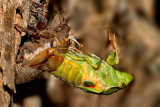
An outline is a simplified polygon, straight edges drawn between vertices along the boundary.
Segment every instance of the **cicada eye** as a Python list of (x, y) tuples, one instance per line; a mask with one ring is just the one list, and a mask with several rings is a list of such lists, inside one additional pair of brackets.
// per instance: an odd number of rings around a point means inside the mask
[(63, 29), (60, 27), (56, 27), (55, 31), (58, 32), (59, 32)]
[(96, 85), (91, 81), (89, 80), (85, 80), (84, 82), (84, 86), (88, 87), (92, 87)]

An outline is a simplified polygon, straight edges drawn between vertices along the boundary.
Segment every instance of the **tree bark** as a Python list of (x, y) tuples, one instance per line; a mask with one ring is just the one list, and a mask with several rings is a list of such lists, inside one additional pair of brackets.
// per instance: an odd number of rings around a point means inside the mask
[(15, 17), (17, 17), (16, 12), (17, 6), (20, 4), (24, 3), (24, 1), (8, 0), (0, 0), (0, 107), (8, 107), (10, 104), (12, 97), (13, 93), (16, 93), (15, 85), (14, 80), (14, 70), (15, 60), (18, 49), (18, 48), (20, 41), (20, 36), (14, 29)]

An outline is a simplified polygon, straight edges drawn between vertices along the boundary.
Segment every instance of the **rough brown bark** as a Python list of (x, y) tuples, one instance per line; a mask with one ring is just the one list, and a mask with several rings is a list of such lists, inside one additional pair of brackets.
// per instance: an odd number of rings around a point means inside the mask
[(14, 93), (16, 92), (15, 88), (14, 79), (14, 71), (13, 69), (15, 56), (16, 50), (16, 46), (15, 42), (16, 38), (14, 35), (14, 28), (13, 26), (14, 22), (15, 10), (15, 5), (14, 0), (1, 0), (0, 3), (0, 107), (8, 107), (10, 103), (12, 95), (12, 93)]
[(15, 17), (19, 17), (16, 14), (17, 5), (18, 7), (21, 3), (21, 5), (28, 0), (18, 0), (20, 1), (12, 0), (0, 0), (0, 107), (8, 107), (10, 104), (12, 97), (13, 93), (16, 93), (15, 85), (14, 80), (14, 71), (15, 59), (20, 41), (20, 37), (18, 33), (14, 30)]

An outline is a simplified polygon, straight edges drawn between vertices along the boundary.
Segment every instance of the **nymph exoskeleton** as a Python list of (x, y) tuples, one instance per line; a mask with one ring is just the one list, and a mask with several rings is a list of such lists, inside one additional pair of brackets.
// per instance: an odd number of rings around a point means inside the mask
[[(58, 51), (60, 53), (65, 53), (67, 52), (70, 45), (70, 42), (68, 38), (69, 27), (67, 25), (63, 24), (60, 23), (60, 25), (54, 28), (52, 28), (52, 31), (51, 31), (47, 29), (45, 29), (39, 32), (37, 32), (35, 36), (35, 32), (32, 31), (18, 26), (19, 25), (16, 25), (17, 29), (22, 32), (22, 31), (25, 32), (30, 33), (28, 34), (34, 37), (32, 38), (37, 37), (34, 39), (38, 42), (27, 42), (22, 45), (19, 50), (19, 55), (18, 53), (16, 61), (17, 65), (15, 71), (16, 69), (16, 77), (15, 79), (16, 83), (23, 83), (31, 80), (37, 77), (37, 75), (41, 74), (41, 72), (42, 70), (35, 69), (28, 66), (28, 59), (31, 56), (28, 54), (32, 54), (40, 52), (43, 50), (51, 47)], [(58, 19), (59, 16), (54, 16)], [(30, 72), (25, 72), (28, 70)], [(39, 37), (39, 39), (36, 38)], [(27, 59), (26, 57), (27, 55)], [(44, 36), (41, 36), (42, 35)], [(40, 51), (37, 51), (38, 50)]]
[[(29, 81), (37, 77), (37, 75), (41, 74), (41, 70), (39, 70), (28, 67), (28, 58), (27, 59), (26, 56), (27, 53), (27, 57), (29, 57), (28, 53), (33, 54), (37, 50), (42, 50), (42, 48), (45, 49), (50, 47), (55, 48), (58, 52), (62, 53), (66, 53), (70, 44), (68, 37), (69, 36), (68, 33), (70, 29), (70, 28), (67, 24), (66, 18), (65, 20), (60, 13), (59, 13), (53, 17), (55, 18), (49, 22), (51, 23), (48, 24), (48, 18), (47, 4), (47, 0), (42, 1), (44, 2), (32, 2), (31, 0), (30, 13), (29, 20), (27, 29), (20, 26), (17, 24), (15, 24), (15, 28), (21, 33), (21, 32), (25, 32), (28, 33), (29, 37), (31, 37), (33, 41), (29, 41), (25, 43), (19, 48), (19, 52), (16, 59), (16, 64), (15, 68), (16, 74), (15, 72), (16, 77), (15, 79), (16, 83), (23, 83), (27, 81)], [(44, 44), (48, 44), (46, 45), (44, 47)]]

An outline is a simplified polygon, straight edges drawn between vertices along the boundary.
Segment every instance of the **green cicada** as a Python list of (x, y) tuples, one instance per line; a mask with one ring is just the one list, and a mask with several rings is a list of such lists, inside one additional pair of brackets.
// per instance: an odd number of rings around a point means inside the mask
[[(117, 52), (116, 48), (115, 51), (111, 52), (108, 57), (106, 62), (102, 60), (97, 56), (93, 54), (89, 53), (89, 55), (85, 55), (82, 51), (76, 50), (72, 48), (67, 53), (63, 53), (59, 52), (54, 48), (49, 48), (36, 55), (30, 62), (30, 67), (31, 67), (49, 72), (55, 76), (71, 84), (75, 87), (77, 87), (83, 90), (83, 91), (98, 94), (102, 94), (106, 95), (107, 94), (111, 94), (118, 91), (119, 90), (124, 88), (131, 82), (133, 78), (131, 74), (125, 72), (121, 72), (115, 69), (111, 66), (117, 64), (119, 61), (117, 56)], [(113, 44), (115, 46), (114, 41)]]

